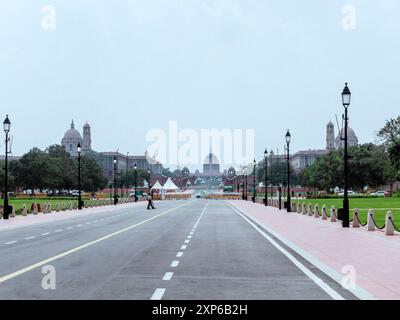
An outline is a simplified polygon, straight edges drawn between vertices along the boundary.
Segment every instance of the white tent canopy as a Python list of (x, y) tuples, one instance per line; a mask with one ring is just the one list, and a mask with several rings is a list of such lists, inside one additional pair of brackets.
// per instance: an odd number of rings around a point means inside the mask
[(169, 177), (163, 187), (164, 189), (169, 190), (177, 190), (180, 188), (178, 187), (177, 187), (171, 179), (170, 177)]
[(156, 182), (151, 189), (152, 190), (159, 190), (163, 189), (163, 187), (158, 180)]

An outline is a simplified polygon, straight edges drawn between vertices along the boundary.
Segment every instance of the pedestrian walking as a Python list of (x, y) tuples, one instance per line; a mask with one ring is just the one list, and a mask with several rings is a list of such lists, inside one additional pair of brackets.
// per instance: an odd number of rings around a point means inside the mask
[(154, 205), (153, 204), (152, 196), (149, 194), (147, 198), (148, 202), (147, 210), (148, 208), (148, 210), (151, 209), (155, 209)]

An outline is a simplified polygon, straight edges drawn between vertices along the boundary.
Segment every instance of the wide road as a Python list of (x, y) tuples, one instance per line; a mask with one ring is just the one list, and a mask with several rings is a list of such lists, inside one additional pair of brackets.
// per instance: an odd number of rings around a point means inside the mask
[(211, 201), (194, 199), (189, 201), (172, 201), (156, 202), (157, 210), (146, 210), (145, 206), (130, 208), (122, 206), (117, 210), (19, 228), (0, 232), (0, 299), (328, 299), (355, 298), (336, 283), (275, 239), (250, 221), (242, 214), (223, 201)]

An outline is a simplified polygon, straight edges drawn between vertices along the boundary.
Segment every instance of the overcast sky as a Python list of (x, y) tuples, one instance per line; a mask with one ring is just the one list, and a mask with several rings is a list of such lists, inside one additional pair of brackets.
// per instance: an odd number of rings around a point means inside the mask
[[(374, 141), (374, 132), (384, 125), (385, 119), (399, 115), (400, 37), (400, 1), (396, 0), (302, 0), (117, 0), (0, 0), (0, 103), (1, 117), (8, 113), (12, 122), (13, 154), (20, 155), (35, 146), (42, 148), (60, 141), (73, 118), (79, 131), (87, 120), (92, 126), (92, 147), (98, 151), (118, 150), (142, 155), (148, 146), (145, 137), (149, 129), (158, 128), (167, 130), (169, 121), (178, 121), (178, 129), (227, 128), (255, 129), (255, 155), (260, 158), (265, 147), (282, 149), (287, 127), (292, 131), (292, 150), (325, 148), (326, 122), (342, 114), (340, 95), (346, 80), (353, 94), (350, 110), (350, 125), (356, 132), (361, 143)], [(55, 21), (51, 20), (52, 7), (55, 11)], [(354, 12), (356, 21), (349, 20)]]

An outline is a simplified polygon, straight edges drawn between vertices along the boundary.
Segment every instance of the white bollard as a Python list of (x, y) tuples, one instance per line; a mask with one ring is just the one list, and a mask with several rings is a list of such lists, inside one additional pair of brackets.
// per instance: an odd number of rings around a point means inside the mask
[(353, 218), (352, 227), (354, 228), (358, 228), (360, 227), (359, 218), (359, 209), (357, 208), (354, 209)]
[(391, 211), (389, 211), (386, 213), (385, 224), (385, 235), (387, 235), (391, 236), (395, 234), (394, 231), (393, 219), (393, 215)]
[(36, 203), (34, 203), (33, 208), (32, 214), (35, 215), (39, 214), (38, 213), (38, 208)]
[(22, 216), (27, 216), (27, 209), (26, 204), (23, 204), (22, 211)]
[(367, 225), (368, 231), (373, 231), (375, 230), (375, 226), (373, 220), (374, 216), (374, 212), (371, 208), (368, 212)]
[(51, 202), (48, 202), (47, 208), (47, 212), (50, 213), (52, 212), (52, 209)]
[(322, 220), (327, 220), (326, 206), (324, 204), (322, 207)]
[(56, 204), (55, 211), (58, 212), (60, 211), (60, 206), (58, 202)]
[(312, 207), (312, 205), (313, 204), (309, 203), (308, 208), (308, 216), (313, 216), (314, 215)]
[(314, 217), (315, 218), (319, 218), (320, 216), (319, 211), (319, 207), (317, 203), (315, 206), (314, 212), (315, 210)]
[(330, 220), (331, 222), (335, 222), (337, 221), (336, 216), (336, 210), (334, 206), (332, 204), (330, 211)]
[(42, 210), (43, 214), (45, 214), (47, 213), (47, 203), (44, 203), (43, 206), (43, 212)]
[(297, 204), (297, 213), (299, 213), (300, 215), (301, 211), (301, 205), (299, 201)]
[(303, 201), (302, 210), (302, 214), (305, 215), (306, 215), (307, 211), (306, 205)]

